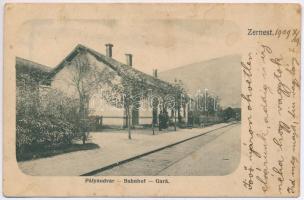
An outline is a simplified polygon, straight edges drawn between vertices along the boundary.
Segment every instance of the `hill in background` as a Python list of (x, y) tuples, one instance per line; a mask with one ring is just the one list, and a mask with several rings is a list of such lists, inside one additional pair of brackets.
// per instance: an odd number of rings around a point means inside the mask
[(159, 78), (166, 81), (170, 82), (174, 82), (174, 79), (180, 80), (184, 83), (185, 87), (190, 95), (194, 95), (199, 89), (203, 91), (205, 87), (211, 92), (215, 94), (220, 97), (220, 104), (224, 107), (241, 107), (241, 64), (240, 66), (241, 59), (241, 55), (229, 55), (222, 57), (216, 58), (209, 60), (178, 67), (167, 71), (159, 72)]

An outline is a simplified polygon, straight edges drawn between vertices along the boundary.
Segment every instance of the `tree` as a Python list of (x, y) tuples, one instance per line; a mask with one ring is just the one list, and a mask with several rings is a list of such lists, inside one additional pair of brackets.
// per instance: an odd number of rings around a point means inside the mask
[[(85, 143), (87, 136), (88, 128), (87, 126), (88, 122), (89, 108), (88, 108), (90, 99), (94, 93), (98, 93), (100, 89), (110, 94), (102, 97), (105, 101), (113, 106), (118, 106), (113, 101), (112, 97), (119, 95), (122, 98), (123, 106), (126, 112), (126, 117), (128, 129), (128, 136), (131, 140), (131, 126), (132, 112), (134, 109), (138, 109), (137, 104), (140, 95), (146, 88), (143, 80), (131, 70), (129, 66), (124, 65), (117, 69), (117, 71), (111, 70), (107, 68), (101, 69), (91, 64), (90, 63), (87, 56), (86, 57), (86, 52), (80, 52), (70, 64), (71, 66), (72, 76), (71, 83), (76, 89), (79, 101), (79, 110), (78, 114), (79, 130), (83, 136), (83, 143)], [(106, 64), (111, 66), (111, 63)]]
[[(186, 104), (188, 100), (186, 94), (186, 92), (184, 84), (181, 80), (177, 81), (175, 78), (174, 83), (174, 91), (173, 89), (175, 102), (174, 113), (174, 117), (175, 131), (176, 129), (176, 116), (178, 120), (179, 125), (180, 124), (182, 123), (181, 111), (181, 108), (183, 108), (184, 112), (185, 112)], [(184, 114), (185, 117), (185, 113)]]
[(74, 115), (77, 107), (77, 102), (73, 99), (66, 96), (61, 92), (55, 89), (40, 86), (36, 84), (35, 89), (38, 91), (33, 91), (33, 87), (29, 84), (32, 78), (28, 77), (28, 81), (24, 82), (19, 76), (17, 82), (18, 86), (16, 96), (17, 101), (16, 104), (16, 152), (17, 160), (24, 159), (30, 154), (49, 150), (59, 148), (70, 145), (73, 141), (81, 139), (75, 130), (77, 124), (74, 119)]
[(72, 69), (71, 72), (72, 76), (71, 81), (72, 84), (76, 89), (78, 96), (79, 103), (79, 107), (77, 119), (79, 127), (78, 126), (78, 130), (82, 135), (82, 140), (84, 145), (86, 141), (89, 129), (88, 125), (89, 107), (89, 102), (94, 92), (101, 88), (103, 84), (108, 83), (113, 79), (113, 75), (109, 73), (106, 73), (106, 70), (100, 70), (97, 66), (91, 65), (85, 52), (80, 52), (70, 64)]
[(128, 130), (128, 139), (132, 139), (131, 135), (131, 131), (132, 117), (133, 111), (138, 111), (140, 104), (139, 106), (140, 97), (146, 93), (147, 93), (146, 84), (144, 84), (144, 80), (142, 79), (139, 80), (135, 78), (131, 78), (123, 77), (121, 82), (122, 88), (122, 94), (124, 98), (124, 106), (126, 113), (127, 124)]
[(235, 119), (236, 115), (236, 114), (233, 108), (229, 107), (223, 110), (222, 116), (224, 120), (225, 121), (226, 121), (233, 118)]
[[(99, 89), (108, 90), (112, 94), (116, 94), (113, 96), (120, 96), (122, 100), (126, 115), (126, 122), (128, 129), (128, 138), (131, 139), (132, 113), (139, 110), (140, 105), (139, 100), (144, 96), (146, 97), (150, 95), (148, 91), (151, 91), (162, 95), (159, 96), (164, 96), (169, 93), (176, 97), (177, 91), (181, 92), (181, 88), (173, 87), (159, 80), (160, 85), (156, 85), (143, 78), (143, 74), (126, 65), (113, 66), (110, 62), (106, 64), (117, 70), (107, 70), (107, 68), (100, 71), (95, 67), (91, 65), (84, 52), (79, 54), (72, 62), (71, 65), (73, 69), (72, 83), (75, 87), (78, 95), (79, 103), (79, 117), (80, 131), (83, 132), (83, 143), (86, 139), (86, 131), (85, 122), (88, 118), (88, 103), (93, 93)], [(116, 103), (113, 103), (111, 98), (103, 98), (110, 104), (117, 107)], [(165, 105), (164, 101), (163, 105)]]
[[(152, 106), (153, 111), (160, 104), (163, 112), (165, 112), (167, 108), (172, 102), (172, 98), (166, 98), (169, 97), (174, 97), (175, 103), (174, 105), (181, 105), (182, 101), (181, 100), (181, 94), (184, 90), (181, 84), (177, 86), (172, 86), (167, 84), (163, 84), (163, 82), (159, 81), (159, 85), (148, 83), (146, 79), (142, 78), (139, 72), (138, 73), (129, 66), (123, 65), (117, 70), (117, 74), (121, 77), (119, 82), (117, 82), (111, 86), (114, 91), (119, 93), (122, 95), (126, 114), (126, 118), (128, 130), (128, 138), (132, 140), (131, 133), (131, 127), (132, 111), (140, 109), (139, 101), (143, 96), (148, 98), (157, 94), (160, 101), (153, 101)], [(176, 109), (178, 107), (173, 107)]]
[[(107, 81), (106, 83), (111, 94), (120, 95), (122, 100), (126, 115), (126, 123), (128, 130), (128, 139), (132, 139), (131, 133), (132, 119), (132, 115), (133, 111), (138, 111), (140, 106), (139, 102), (141, 97), (148, 95), (149, 84), (145, 83), (144, 79), (142, 78), (132, 70), (130, 66), (122, 65), (119, 69), (106, 77)], [(112, 104), (114, 107), (118, 105)], [(110, 103), (112, 102), (107, 102)]]
[(197, 124), (201, 124), (202, 122), (207, 124), (210, 120), (210, 118), (213, 118), (213, 122), (218, 120), (218, 110), (220, 107), (220, 98), (214, 94), (210, 93), (209, 94), (207, 89), (205, 89), (202, 93), (200, 89), (197, 94), (194, 97), (194, 107), (193, 111), (194, 122)]

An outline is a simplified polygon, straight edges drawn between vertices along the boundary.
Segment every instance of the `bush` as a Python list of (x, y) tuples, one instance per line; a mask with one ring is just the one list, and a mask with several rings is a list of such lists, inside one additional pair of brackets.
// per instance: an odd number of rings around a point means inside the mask
[(49, 88), (39, 89), (39, 95), (34, 91), (38, 88), (28, 87), (20, 87), (17, 91), (16, 120), (16, 146), (17, 160), (20, 160), (24, 154), (31, 152), (42, 151), (54, 149), (70, 144), (75, 140), (81, 139), (81, 136), (78, 132), (78, 121), (77, 117), (78, 109), (78, 100), (66, 97), (62, 92)]
[(228, 122), (230, 118), (231, 119), (235, 119), (236, 117), (236, 113), (233, 108), (229, 107), (225, 109), (224, 109), (222, 113), (222, 117), (225, 122)]
[(73, 126), (68, 123), (63, 123), (59, 121), (50, 120), (44, 116), (40, 116), (39, 118), (34, 118), (28, 117), (17, 121), (17, 138), (16, 142), (17, 154), (17, 158), (22, 157), (22, 153), (41, 150), (53, 149), (62, 145), (66, 144), (70, 144), (75, 136), (75, 132), (73, 132)]

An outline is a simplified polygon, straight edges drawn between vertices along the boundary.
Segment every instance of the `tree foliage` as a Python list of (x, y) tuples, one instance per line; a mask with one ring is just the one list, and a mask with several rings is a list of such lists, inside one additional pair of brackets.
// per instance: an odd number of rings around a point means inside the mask
[(236, 113), (234, 109), (230, 107), (229, 107), (225, 109), (224, 109), (221, 114), (221, 118), (222, 117), (224, 121), (233, 120), (237, 119), (236, 118)]
[(114, 79), (114, 75), (106, 70), (101, 70), (96, 66), (91, 64), (85, 52), (80, 52), (72, 61), (69, 65), (71, 69), (70, 73), (72, 74), (70, 84), (75, 88), (77, 92), (78, 106), (78, 113), (76, 113), (77, 125), (77, 132), (82, 135), (83, 145), (86, 141), (89, 133), (89, 102), (92, 96), (95, 93), (105, 85), (110, 85)]
[(74, 116), (78, 109), (76, 101), (66, 96), (62, 93), (54, 89), (48, 88), (39, 88), (33, 81), (30, 85), (31, 78), (24, 74), (22, 78), (17, 79), (17, 83), (19, 86), (17, 90), (16, 115), (16, 149), (17, 159), (22, 159), (23, 155), (29, 152), (40, 150), (53, 149), (63, 145), (71, 144), (75, 140), (80, 139), (80, 135), (78, 135), (76, 130), (77, 126)]

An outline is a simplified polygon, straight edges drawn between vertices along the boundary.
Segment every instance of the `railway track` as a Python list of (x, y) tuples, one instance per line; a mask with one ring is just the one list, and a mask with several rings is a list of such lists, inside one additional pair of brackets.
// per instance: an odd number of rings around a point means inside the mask
[(238, 124), (229, 124), (229, 125), (206, 132), (201, 134), (175, 143), (152, 151), (134, 157), (130, 159), (124, 160), (113, 164), (90, 172), (82, 175), (83, 176), (105, 176), (109, 175), (117, 176), (146, 175), (159, 175), (165, 170), (169, 168), (192, 154), (207, 143), (211, 142)]

